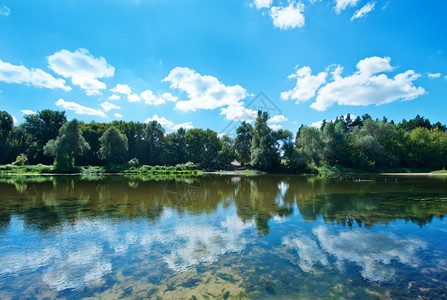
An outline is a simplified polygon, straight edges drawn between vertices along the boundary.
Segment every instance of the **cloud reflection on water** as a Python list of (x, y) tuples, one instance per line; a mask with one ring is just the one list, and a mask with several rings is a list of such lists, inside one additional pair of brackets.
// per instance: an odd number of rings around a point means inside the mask
[(293, 248), (298, 252), (299, 258), (298, 264), (303, 271), (308, 272), (312, 271), (315, 265), (320, 264), (326, 267), (330, 266), (329, 261), (333, 261), (336, 267), (342, 268), (344, 262), (351, 262), (357, 264), (361, 269), (361, 275), (368, 280), (378, 282), (387, 282), (391, 281), (396, 271), (391, 266), (392, 262), (397, 262), (414, 267), (418, 266), (417, 252), (427, 248), (426, 244), (420, 240), (400, 238), (391, 233), (377, 232), (372, 232), (359, 229), (342, 232), (338, 234), (330, 231), (324, 226), (318, 226), (312, 230), (312, 234), (313, 238), (305, 235), (298, 237), (287, 237), (283, 238), (283, 245), (289, 248)]
[[(222, 255), (227, 253), (240, 252), (245, 248), (246, 241), (243, 237), (244, 230), (255, 227), (254, 222), (242, 222), (237, 216), (233, 214), (214, 226), (210, 225), (205, 226), (201, 224), (179, 225), (162, 229), (158, 228), (153, 228), (145, 222), (121, 224), (119, 231), (113, 222), (103, 219), (83, 219), (73, 224), (63, 224), (56, 234), (48, 237), (42, 242), (41, 237), (32, 235), (24, 236), (22, 241), (15, 240), (10, 244), (0, 246), (0, 278), (11, 277), (18, 277), (31, 274), (37, 275), (47, 285), (58, 292), (66, 289), (81, 290), (89, 286), (94, 286), (98, 284), (114, 269), (120, 268), (113, 260), (117, 258), (121, 260), (127, 256), (138, 247), (143, 247), (149, 253), (160, 255), (170, 269), (176, 272), (183, 272), (199, 264), (215, 262)], [(16, 227), (23, 227), (22, 220), (15, 218)]]

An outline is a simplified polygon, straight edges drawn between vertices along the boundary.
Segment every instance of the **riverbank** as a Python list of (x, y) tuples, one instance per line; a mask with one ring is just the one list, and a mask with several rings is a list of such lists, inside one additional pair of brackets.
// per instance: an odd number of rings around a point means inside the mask
[[(85, 175), (127, 174), (144, 175), (174, 175), (179, 176), (186, 175), (203, 175), (207, 174), (222, 175), (252, 176), (254, 175), (271, 174), (269, 173), (251, 169), (206, 171), (199, 167), (199, 165), (191, 163), (187, 163), (174, 166), (150, 166), (146, 165), (140, 166), (129, 166), (128, 164), (107, 166), (83, 166), (61, 169), (56, 168), (52, 165), (25, 165), (21, 166), (10, 164), (0, 166), (0, 175), (37, 175), (60, 174)], [(368, 172), (364, 170), (360, 170), (344, 168), (326, 167), (320, 167), (309, 173), (297, 174), (300, 175), (319, 175), (328, 176), (352, 174), (372, 174), (396, 176), (447, 176), (447, 170), (440, 170), (436, 171), (403, 169), (383, 170), (375, 172)]]
[(191, 163), (184, 164), (180, 164), (175, 166), (149, 166), (145, 165), (141, 166), (117, 165), (105, 166), (83, 166), (67, 168), (56, 168), (52, 165), (27, 165), (21, 166), (10, 164), (0, 166), (0, 174), (5, 175), (28, 175), (61, 174), (99, 175), (106, 174), (119, 174), (164, 175), (197, 175), (205, 172), (198, 165)]

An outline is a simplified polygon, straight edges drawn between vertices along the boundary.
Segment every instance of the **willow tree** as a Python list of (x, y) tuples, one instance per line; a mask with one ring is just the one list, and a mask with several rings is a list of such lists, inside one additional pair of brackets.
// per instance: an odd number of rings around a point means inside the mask
[(82, 135), (79, 122), (75, 119), (72, 121), (64, 124), (59, 130), (59, 134), (55, 140), (53, 139), (48, 141), (44, 148), (44, 155), (55, 156), (55, 166), (58, 168), (69, 168), (75, 166), (75, 158), (82, 155), (86, 151), (87, 151), (91, 148)]

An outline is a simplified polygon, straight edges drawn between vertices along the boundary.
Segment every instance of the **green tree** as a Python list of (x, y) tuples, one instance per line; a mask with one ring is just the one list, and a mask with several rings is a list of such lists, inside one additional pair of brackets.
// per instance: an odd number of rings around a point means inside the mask
[(10, 134), (14, 127), (14, 124), (13, 119), (11, 115), (5, 111), (0, 111), (0, 154), (1, 152), (0, 159), (0, 163), (4, 164), (8, 162), (10, 154), (7, 145), (7, 141)]
[(58, 136), (60, 128), (67, 122), (65, 112), (46, 109), (39, 112), (37, 114), (25, 116), (25, 125), (26, 131), (30, 138), (31, 143), (28, 148), (27, 153), (28, 158), (31, 164), (44, 163), (48, 164), (52, 162), (44, 156), (43, 149), (49, 140), (54, 139)]
[[(323, 157), (323, 153), (324, 145), (322, 137), (322, 131), (314, 127), (301, 126), (297, 134), (295, 143), (300, 157), (309, 165), (314, 164), (315, 166), (319, 166)], [(324, 126), (326, 127), (328, 123)]]
[(246, 165), (250, 162), (251, 148), (251, 144), (253, 137), (253, 129), (252, 125), (243, 121), (241, 125), (236, 130), (237, 135), (235, 139), (234, 145), (234, 149), (237, 155), (239, 161), (242, 165)]
[(201, 129), (191, 129), (187, 131), (185, 136), (186, 148), (187, 159), (192, 162), (200, 165), (204, 168), (209, 169), (213, 169), (217, 167), (216, 162), (217, 154), (221, 149), (221, 145), (216, 132), (209, 129), (205, 130)]
[(223, 135), (220, 139), (220, 144), (221, 148), (217, 153), (217, 157), (216, 159), (218, 168), (222, 169), (230, 165), (232, 161), (236, 159), (236, 154), (234, 150), (234, 141), (229, 136), (225, 135)]
[(164, 142), (165, 147), (164, 156), (163, 160), (166, 164), (171, 165), (186, 163), (186, 140), (185, 142), (186, 129), (180, 128), (175, 132), (166, 134), (165, 139), (164, 137), (165, 143)]
[(164, 139), (164, 134), (165, 132), (162, 126), (156, 121), (152, 121), (146, 125), (145, 131), (144, 148), (144, 153), (140, 162), (152, 165), (156, 165), (161, 163), (161, 161)]
[(347, 154), (347, 142), (345, 133), (345, 129), (343, 124), (348, 124), (341, 121), (327, 123), (322, 132), (322, 137), (324, 145), (323, 154), (325, 161), (330, 165), (346, 165), (349, 158)]
[(75, 158), (81, 155), (90, 148), (89, 144), (85, 140), (81, 133), (80, 124), (75, 118), (74, 120), (63, 125), (59, 130), (59, 134), (55, 140), (48, 141), (44, 148), (44, 155), (55, 156), (55, 166), (62, 169), (67, 168), (73, 167), (75, 164)]
[(279, 155), (278, 150), (276, 146), (276, 139), (274, 134), (272, 130), (268, 127), (267, 123), (269, 116), (267, 112), (258, 111), (258, 115), (255, 124), (252, 142), (251, 147), (251, 156), (250, 163), (254, 168), (265, 171), (271, 171), (279, 167)]
[(118, 164), (122, 163), (127, 160), (128, 142), (126, 135), (122, 134), (115, 126), (110, 126), (99, 139), (101, 145), (100, 152), (102, 159), (106, 161), (111, 164)]

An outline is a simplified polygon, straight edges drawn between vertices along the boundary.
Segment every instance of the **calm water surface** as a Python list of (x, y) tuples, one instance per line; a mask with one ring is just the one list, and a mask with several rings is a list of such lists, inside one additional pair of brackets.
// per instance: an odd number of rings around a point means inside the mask
[(447, 177), (363, 177), (361, 181), (350, 179), (289, 176), (214, 176), (174, 179), (117, 176), (95, 177), (58, 176), (35, 177), (0, 177), (0, 299), (45, 298), (77, 299), (81, 298), (244, 299), (341, 299), (447, 299), (447, 222), (443, 215), (447, 213)]

